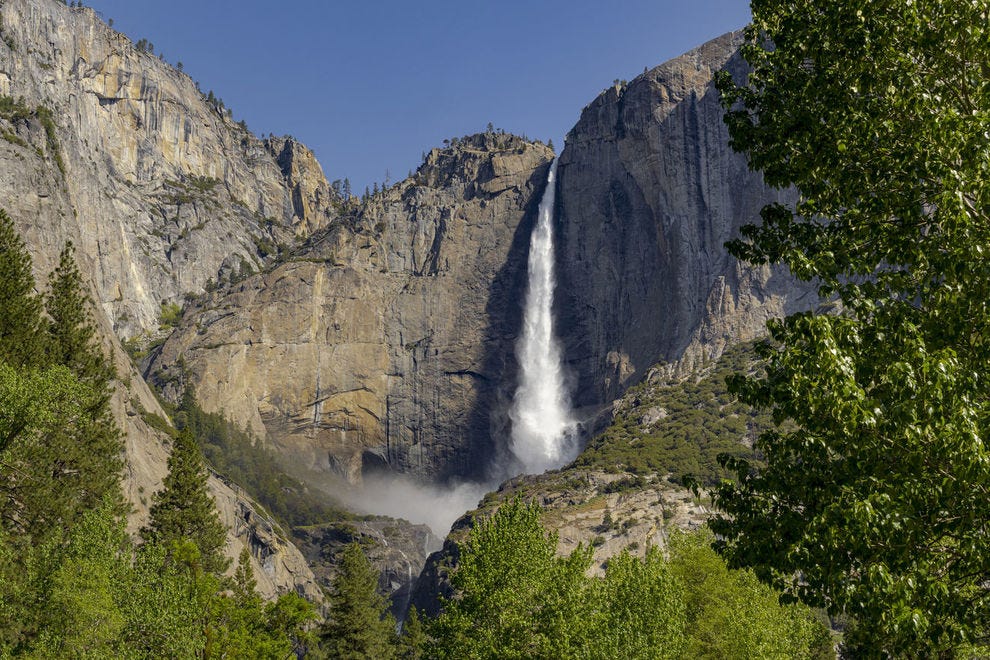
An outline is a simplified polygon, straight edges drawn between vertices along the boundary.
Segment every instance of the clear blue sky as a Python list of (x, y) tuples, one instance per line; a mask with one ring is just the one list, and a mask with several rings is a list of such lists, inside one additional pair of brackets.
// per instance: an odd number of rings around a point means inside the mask
[(747, 24), (750, 14), (747, 0), (615, 0), (609, 3), (584, 0), (512, 0), (490, 1), (306, 0), (278, 2), (271, 0), (84, 0), (135, 41), (144, 37), (173, 64), (180, 61), (205, 92), (212, 89), (255, 134), (291, 134), (315, 151), (329, 179), (349, 177), (356, 193), (384, 177), (388, 169), (394, 182), (418, 166), (421, 154), (448, 138), (483, 131), (489, 122), (508, 131), (554, 142), (558, 149), (584, 106), (615, 79), (629, 79), (705, 41)]

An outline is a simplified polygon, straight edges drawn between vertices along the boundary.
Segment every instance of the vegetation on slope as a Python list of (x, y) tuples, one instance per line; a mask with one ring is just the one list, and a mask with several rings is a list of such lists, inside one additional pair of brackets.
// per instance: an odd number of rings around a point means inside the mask
[(611, 425), (601, 434), (592, 440), (574, 463), (576, 467), (646, 475), (653, 474), (667, 475), (675, 483), (681, 483), (683, 477), (690, 475), (706, 486), (712, 486), (731, 473), (717, 461), (720, 454), (741, 458), (753, 459), (752, 443), (762, 430), (769, 427), (769, 415), (755, 411), (729, 392), (726, 379), (733, 374), (753, 372), (757, 360), (752, 342), (729, 348), (705, 374), (674, 384), (656, 385), (647, 380), (631, 388), (618, 404)]
[(188, 431), (197, 442), (210, 466), (225, 479), (241, 487), (287, 529), (330, 521), (354, 518), (352, 514), (330, 504), (325, 493), (313, 491), (303, 483), (287, 474), (281, 467), (275, 454), (250, 434), (242, 430), (221, 414), (204, 412), (188, 389), (179, 404), (172, 411), (173, 420), (180, 431)]
[(778, 604), (776, 592), (760, 584), (750, 572), (730, 571), (710, 547), (711, 535), (707, 532), (674, 536), (667, 558), (654, 548), (641, 560), (625, 552), (611, 559), (603, 578), (586, 576), (591, 556), (589, 548), (580, 546), (567, 557), (556, 557), (557, 539), (540, 525), (541, 508), (518, 499), (504, 502), (495, 514), (474, 526), (459, 549), (459, 563), (452, 576), (454, 596), (446, 601), (440, 617), (426, 621), (428, 657), (447, 658), (475, 657), (580, 658), (749, 658), (753, 657), (824, 658), (833, 656), (829, 631), (807, 607)]
[(163, 490), (156, 494), (143, 544), (136, 546), (126, 533), (120, 480), (122, 445), (109, 405), (114, 372), (98, 347), (89, 301), (68, 245), (43, 297), (35, 293), (30, 258), (9, 217), (0, 210), (0, 531), (0, 656), (61, 657), (214, 657), (222, 650), (238, 657), (283, 657), (308, 646), (306, 628), (314, 616), (313, 607), (293, 593), (267, 605), (255, 593), (247, 555), (243, 556), (234, 581), (220, 574), (228, 563), (221, 553), (225, 533), (206, 489), (206, 475), (197, 446), (180, 438), (172, 453)]

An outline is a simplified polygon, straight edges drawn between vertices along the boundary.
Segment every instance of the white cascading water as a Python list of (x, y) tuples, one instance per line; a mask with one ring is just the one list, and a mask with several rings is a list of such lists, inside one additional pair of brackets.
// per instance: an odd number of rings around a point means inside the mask
[(512, 422), (511, 449), (527, 473), (539, 473), (561, 466), (574, 457), (576, 424), (572, 417), (559, 344), (554, 333), (552, 308), (555, 283), (554, 273), (553, 224), (557, 160), (550, 167), (547, 185), (539, 207), (539, 216), (531, 237), (528, 265), (529, 280), (523, 318), (523, 333), (516, 347), (519, 370), (519, 382), (510, 412)]

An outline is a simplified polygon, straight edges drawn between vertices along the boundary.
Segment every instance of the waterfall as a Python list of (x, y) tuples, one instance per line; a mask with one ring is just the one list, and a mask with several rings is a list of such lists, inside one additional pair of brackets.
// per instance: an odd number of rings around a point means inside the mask
[(554, 286), (553, 216), (555, 199), (555, 179), (557, 164), (555, 159), (549, 170), (547, 185), (539, 206), (539, 216), (531, 237), (528, 261), (528, 286), (525, 302), (522, 335), (516, 347), (520, 376), (509, 415), (512, 422), (511, 449), (526, 473), (541, 473), (548, 469), (559, 467), (574, 457), (576, 448), (574, 435), (576, 424), (572, 417), (559, 344), (555, 336), (552, 311)]

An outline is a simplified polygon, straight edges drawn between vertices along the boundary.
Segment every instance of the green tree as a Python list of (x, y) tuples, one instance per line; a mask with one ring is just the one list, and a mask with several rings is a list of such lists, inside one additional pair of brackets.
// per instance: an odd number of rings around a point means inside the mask
[(226, 531), (218, 516), (213, 498), (209, 495), (207, 487), (207, 474), (200, 450), (189, 432), (183, 431), (176, 435), (168, 462), (169, 471), (164, 481), (163, 489), (154, 495), (148, 526), (142, 530), (142, 536), (148, 541), (167, 547), (178, 544), (185, 540), (192, 541), (200, 553), (197, 559), (205, 572), (220, 575), (227, 568), (229, 561), (223, 554), (226, 536)]
[(990, 140), (985, 132), (990, 111), (990, 20), (987, 3), (962, 1), (839, 3), (757, 0), (742, 56), (753, 69), (745, 81), (723, 74), (719, 81), (732, 142), (773, 186), (797, 186), (801, 197), (795, 206), (771, 205), (762, 211), (762, 225), (747, 227), (731, 251), (751, 263), (783, 263), (799, 278), (820, 282), (822, 296), (837, 300), (837, 314), (799, 314), (770, 325), (771, 341), (761, 350), (768, 363), (763, 377), (734, 379), (733, 387), (745, 402), (770, 409), (779, 427), (758, 440), (767, 467), (757, 470), (743, 460), (726, 460), (738, 479), (718, 490), (714, 500), (727, 514), (713, 524), (732, 566), (752, 566), (759, 577), (807, 603), (854, 616), (858, 627), (845, 643), (869, 655), (951, 655), (971, 640), (985, 640), (990, 624), (990, 535), (986, 534), (990, 496), (990, 458), (987, 448), (990, 390), (984, 371), (990, 360), (990, 258)]
[(587, 588), (584, 572), (590, 565), (590, 548), (581, 548), (568, 558), (556, 558), (557, 535), (547, 533), (540, 523), (541, 508), (534, 503), (527, 504), (518, 498), (502, 505), (490, 518), (478, 521), (465, 542), (459, 546), (458, 564), (450, 579), (456, 596), (444, 602), (442, 614), (430, 625), (430, 635), (434, 640), (430, 654), (442, 658), (478, 657), (489, 658), (566, 657), (585, 635), (584, 617), (580, 614), (587, 601), (582, 597)]
[(345, 660), (357, 660), (365, 658), (378, 658), (385, 660), (395, 657), (395, 621), (387, 611), (387, 601), (378, 591), (378, 573), (365, 556), (359, 544), (351, 543), (345, 547), (341, 555), (339, 569), (329, 596), (329, 611), (321, 632), (321, 646), (329, 657)]
[(92, 300), (85, 291), (84, 284), (75, 261), (73, 244), (68, 242), (60, 255), (59, 264), (49, 277), (48, 290), (44, 298), (45, 310), (49, 318), (47, 335), (48, 363), (66, 365), (85, 382), (90, 383), (96, 388), (108, 388), (115, 374), (106, 356), (96, 343), (96, 328), (91, 314)]
[(11, 219), (5, 211), (0, 208), (0, 320), (0, 359), (16, 367), (37, 366), (42, 363), (44, 354), (44, 334), (41, 315), (42, 303), (35, 290), (31, 258)]
[(682, 587), (670, 570), (659, 549), (651, 548), (642, 561), (625, 551), (609, 559), (604, 579), (594, 580), (595, 592), (592, 628), (581, 650), (580, 657), (625, 659), (630, 658), (679, 658), (685, 641), (685, 610)]
[(313, 604), (294, 592), (289, 592), (282, 595), (275, 601), (267, 604), (265, 610), (268, 629), (275, 634), (282, 635), (288, 640), (290, 651), (298, 657), (306, 657), (318, 648), (318, 640), (316, 632), (312, 624), (317, 618), (317, 614)]
[(64, 546), (58, 542), (50, 542), (43, 548), (39, 564), (43, 566), (35, 597), (45, 605), (34, 614), (41, 618), (40, 633), (32, 651), (42, 657), (110, 657), (120, 654), (119, 646), (126, 620), (123, 611), (125, 590), (121, 587), (126, 581), (130, 567), (131, 547), (115, 496), (106, 496), (97, 508), (83, 513)]
[(401, 635), (398, 641), (398, 647), (397, 656), (402, 660), (420, 660), (425, 657), (428, 639), (416, 607), (412, 606), (409, 610), (406, 618), (402, 626)]
[[(123, 637), (124, 646), (138, 657), (167, 657), (182, 658), (203, 657), (212, 629), (208, 615), (210, 602), (217, 597), (221, 585), (217, 578), (200, 570), (191, 570), (189, 564), (176, 560), (176, 547), (167, 548), (155, 543), (146, 543), (138, 549), (126, 583), (125, 605), (122, 609), (126, 619)], [(189, 540), (184, 543), (191, 546), (194, 555), (199, 552)]]
[(686, 609), (686, 643), (682, 655), (686, 658), (827, 658), (834, 657), (829, 629), (807, 608), (798, 604), (781, 605), (778, 601), (779, 594), (757, 580), (751, 570), (731, 571), (711, 547), (714, 537), (706, 527), (691, 533), (675, 533), (669, 541), (670, 572), (683, 588), (683, 602)]
[(248, 550), (244, 548), (240, 554), (230, 595), (217, 595), (210, 606), (212, 626), (215, 630), (213, 645), (227, 657), (269, 658), (276, 660), (292, 656), (295, 651), (305, 651), (305, 626), (315, 618), (315, 611), (309, 603), (293, 593), (284, 595), (274, 603), (266, 604), (257, 592)]
[(82, 512), (96, 506), (105, 495), (119, 493), (120, 441), (111, 420), (93, 419), (92, 410), (101, 396), (64, 367), (52, 367), (41, 371), (16, 369), (0, 361), (0, 509), (0, 524), (14, 535), (13, 540), (30, 538), (35, 545), (51, 534), (61, 535), (72, 526)]

